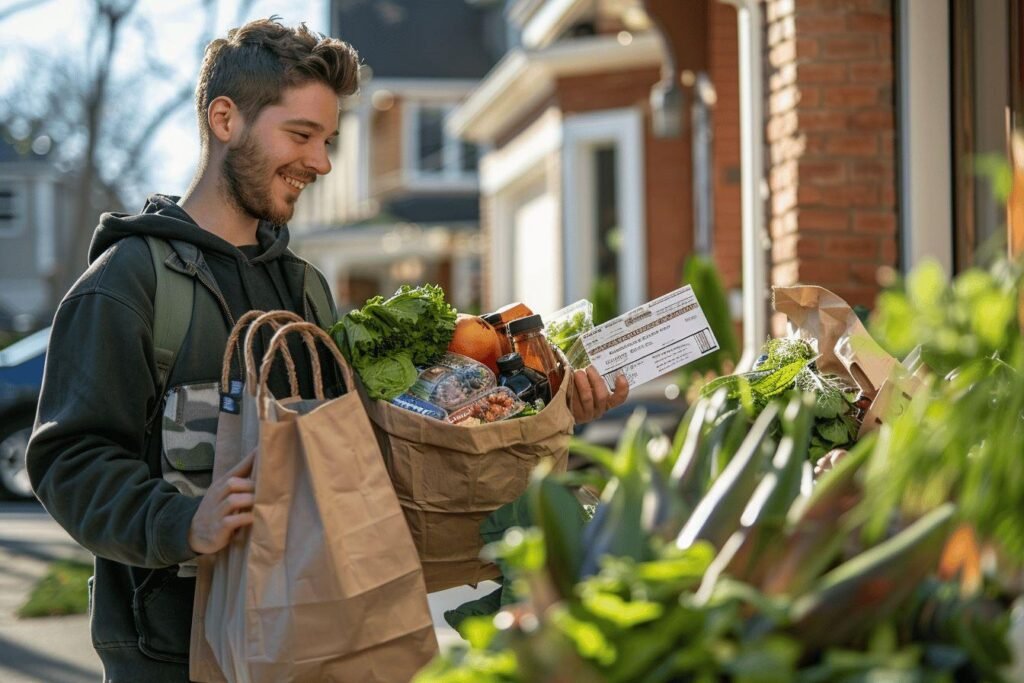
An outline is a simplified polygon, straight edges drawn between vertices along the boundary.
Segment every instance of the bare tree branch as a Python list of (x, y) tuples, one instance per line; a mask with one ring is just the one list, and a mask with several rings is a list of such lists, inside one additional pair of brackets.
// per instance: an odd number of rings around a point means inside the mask
[(4, 21), (15, 14), (25, 10), (31, 9), (37, 6), (44, 4), (51, 0), (23, 0), (20, 2), (16, 2), (3, 8), (0, 8), (0, 21)]

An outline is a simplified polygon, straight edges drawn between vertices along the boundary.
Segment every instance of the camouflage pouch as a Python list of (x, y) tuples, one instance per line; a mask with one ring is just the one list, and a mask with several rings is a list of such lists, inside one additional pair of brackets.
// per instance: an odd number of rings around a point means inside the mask
[[(168, 391), (162, 417), (162, 452), (161, 465), (163, 478), (184, 494), (193, 497), (202, 496), (212, 481), (217, 428), (220, 404), (220, 389), (218, 381), (174, 387)], [(195, 561), (180, 565), (179, 576), (195, 576)]]

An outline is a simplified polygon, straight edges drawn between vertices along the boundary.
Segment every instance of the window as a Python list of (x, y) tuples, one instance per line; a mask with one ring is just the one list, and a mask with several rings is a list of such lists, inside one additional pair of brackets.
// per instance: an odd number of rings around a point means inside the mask
[(405, 108), (407, 119), (405, 124), (408, 137), (406, 143), (406, 172), (415, 181), (442, 181), (448, 183), (476, 182), (478, 155), (477, 145), (448, 136), (444, 129), (445, 119), (454, 108), (456, 104), (439, 104), (410, 101)]
[(19, 193), (12, 185), (0, 183), (0, 237), (12, 237), (20, 234), (25, 217), (24, 200), (23, 193)]

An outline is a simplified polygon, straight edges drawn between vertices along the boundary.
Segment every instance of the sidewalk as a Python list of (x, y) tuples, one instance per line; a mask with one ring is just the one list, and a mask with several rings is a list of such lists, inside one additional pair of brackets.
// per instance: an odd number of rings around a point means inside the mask
[[(74, 542), (37, 504), (0, 503), (0, 683), (96, 683), (102, 679), (101, 665), (91, 646), (87, 615), (33, 619), (17, 619), (15, 612), (25, 601), (31, 589), (52, 561), (62, 559), (91, 560), (91, 556)], [(466, 586), (430, 595), (429, 600), (440, 646), (443, 650), (462, 639), (444, 622), (443, 612), (492, 591), (497, 586), (492, 582), (484, 582), (475, 589)]]
[(88, 616), (56, 617), (36, 619), (18, 619), (14, 613), (24, 603), (31, 589), (53, 560), (64, 559), (91, 560), (89, 554), (82, 549), (37, 505), (5, 503), (0, 508), (0, 681), (7, 683), (95, 683), (101, 680), (103, 670), (90, 642)]

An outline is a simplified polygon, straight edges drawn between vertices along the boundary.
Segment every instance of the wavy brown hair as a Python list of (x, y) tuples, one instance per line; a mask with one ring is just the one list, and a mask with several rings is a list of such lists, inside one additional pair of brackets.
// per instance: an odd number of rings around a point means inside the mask
[(356, 50), (348, 43), (309, 30), (304, 23), (294, 28), (283, 26), (276, 15), (266, 19), (254, 20), (228, 32), (227, 37), (214, 40), (207, 46), (200, 71), (195, 97), (200, 134), (205, 149), (209, 141), (208, 107), (213, 100), (221, 96), (229, 97), (236, 105), (247, 122), (253, 122), (264, 107), (280, 102), (285, 89), (318, 81), (333, 89), (340, 97), (354, 93), (358, 86), (359, 59)]

